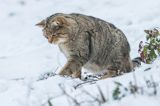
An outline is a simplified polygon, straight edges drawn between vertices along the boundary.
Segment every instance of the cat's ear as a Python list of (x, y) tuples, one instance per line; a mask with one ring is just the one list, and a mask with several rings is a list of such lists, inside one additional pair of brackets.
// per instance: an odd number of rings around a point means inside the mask
[(59, 16), (60, 17), (55, 17), (57, 18), (53, 21), (53, 25), (58, 26), (69, 26), (70, 25), (68, 21), (65, 17)]
[(45, 26), (45, 20), (42, 20), (42, 21), (36, 24), (36, 26), (38, 26), (42, 28), (46, 27)]

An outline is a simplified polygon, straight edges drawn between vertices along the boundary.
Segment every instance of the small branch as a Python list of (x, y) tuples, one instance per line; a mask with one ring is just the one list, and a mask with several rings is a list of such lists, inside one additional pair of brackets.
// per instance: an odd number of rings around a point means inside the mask
[(157, 95), (157, 88), (158, 84), (154, 81), (153, 76), (151, 76), (151, 79), (153, 86), (154, 91), (153, 92), (154, 95)]
[(71, 99), (76, 105), (76, 106), (80, 106), (80, 105), (76, 99), (67, 93), (63, 86), (61, 85), (63, 84), (59, 84), (59, 86), (61, 89), (64, 95), (65, 95)]
[(107, 101), (99, 85), (97, 85), (98, 90), (100, 94), (102, 101), (102, 103), (108, 102)]
[(143, 71), (147, 71), (151, 70), (151, 67), (147, 68)]
[(73, 87), (76, 89), (81, 86), (85, 84), (91, 83), (89, 84), (97, 83), (95, 82), (99, 80), (88, 80), (90, 81), (85, 81), (81, 83), (79, 83)]
[(102, 102), (96, 97), (95, 97), (85, 90), (83, 90), (83, 94), (84, 93), (89, 96), (93, 99), (95, 100), (93, 101), (96, 101), (100, 103)]
[(41, 77), (36, 80), (38, 81), (48, 79), (50, 77), (52, 77), (57, 75), (59, 75), (55, 73), (58, 69), (58, 67), (57, 67), (54, 72), (48, 72), (40, 76)]

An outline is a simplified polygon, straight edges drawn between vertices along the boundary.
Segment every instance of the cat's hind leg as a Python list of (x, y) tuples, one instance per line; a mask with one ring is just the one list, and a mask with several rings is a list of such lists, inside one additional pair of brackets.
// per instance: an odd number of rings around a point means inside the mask
[(118, 76), (118, 71), (114, 70), (107, 70), (107, 72), (103, 73), (103, 74), (100, 79), (100, 80), (104, 79)]

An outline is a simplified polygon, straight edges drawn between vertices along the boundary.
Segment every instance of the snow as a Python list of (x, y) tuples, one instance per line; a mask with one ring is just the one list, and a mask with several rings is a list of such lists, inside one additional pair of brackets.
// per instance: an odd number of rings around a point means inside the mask
[[(77, 89), (73, 88), (79, 83), (83, 82), (78, 79), (64, 78), (56, 75), (45, 80), (38, 80), (39, 76), (47, 72), (54, 72), (57, 68), (59, 69), (65, 64), (66, 60), (63, 54), (59, 51), (58, 47), (54, 45), (50, 45), (47, 41), (42, 35), (42, 30), (34, 25), (49, 15), (59, 12), (72, 13), (80, 13), (93, 16), (98, 17), (107, 21), (113, 23), (125, 33), (131, 46), (131, 58), (138, 56), (138, 46), (139, 42), (145, 39), (145, 34), (142, 30), (156, 27), (160, 27), (159, 23), (160, 21), (160, 9), (159, 11), (160, 4), (160, 0), (72, 0), (68, 1), (64, 0), (0, 0), (0, 10), (1, 8), (0, 17), (0, 87), (0, 106), (47, 106), (48, 98), (54, 98), (50, 100), (54, 106), (60, 105), (63, 106), (72, 105), (68, 101), (68, 97), (62, 95), (62, 91), (59, 84), (63, 85), (68, 93), (73, 97), (78, 99), (79, 101), (91, 99), (87, 95), (83, 95), (83, 89), (95, 96), (98, 96), (97, 85), (99, 85), (106, 97), (106, 98), (110, 100), (102, 105), (107, 106), (105, 105), (114, 106), (138, 106), (142, 105), (149, 106), (159, 106), (160, 102), (160, 95), (158, 92), (157, 96), (139, 95), (129, 95), (125, 97), (119, 101), (115, 101), (111, 99), (112, 92), (115, 86), (113, 82), (117, 81), (127, 86), (130, 81), (134, 81), (134, 74), (136, 77), (137, 85), (141, 86), (145, 84), (144, 78), (148, 79), (152, 76), (155, 81), (160, 82), (160, 59), (158, 59), (151, 65), (142, 64), (141, 67), (136, 69), (136, 72), (126, 74), (115, 78), (111, 78), (103, 80), (98, 81), (94, 84), (85, 84)], [(145, 71), (144, 70), (150, 67), (151, 67), (151, 70)], [(95, 103), (93, 104), (96, 106), (99, 104)], [(83, 104), (87, 106), (92, 104)]]

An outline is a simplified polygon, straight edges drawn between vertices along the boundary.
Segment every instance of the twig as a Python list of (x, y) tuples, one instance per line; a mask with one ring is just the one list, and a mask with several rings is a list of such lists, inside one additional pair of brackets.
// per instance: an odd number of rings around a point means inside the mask
[(79, 104), (78, 101), (73, 97), (67, 93), (65, 89), (62, 85), (63, 84), (59, 84), (59, 86), (61, 89), (64, 95), (65, 95), (71, 99), (76, 105), (76, 106), (80, 106), (80, 102)]
[(89, 91), (83, 90), (83, 94), (84, 93), (89, 96), (93, 99), (95, 100), (93, 101), (96, 101), (100, 103), (102, 102), (96, 97), (95, 97), (88, 92)]
[(143, 71), (148, 71), (152, 68), (150, 66), (149, 68), (147, 68)]
[(98, 90), (100, 94), (102, 101), (102, 103), (108, 102), (107, 101), (99, 85), (97, 85)]
[(58, 70), (58, 67), (57, 67), (54, 72), (49, 72), (42, 75), (41, 76), (41, 77), (36, 80), (38, 81), (48, 79), (50, 77), (56, 76), (58, 74), (54, 73)]
[(85, 84), (90, 83), (90, 84), (97, 83), (95, 82), (99, 80), (88, 80), (90, 81), (85, 81), (74, 86), (75, 90), (76, 89), (81, 86)]
[(157, 86), (158, 86), (156, 82), (154, 80), (152, 74), (151, 77), (152, 82), (153, 86), (153, 90), (154, 88), (153, 94), (156, 95), (157, 93)]

